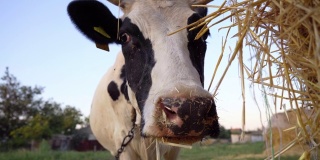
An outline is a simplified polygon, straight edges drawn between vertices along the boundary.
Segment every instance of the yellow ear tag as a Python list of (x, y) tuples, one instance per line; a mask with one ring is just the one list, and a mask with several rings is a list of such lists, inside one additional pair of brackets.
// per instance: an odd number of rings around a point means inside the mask
[(111, 39), (109, 38), (112, 38), (102, 29), (104, 28), (98, 27), (94, 27), (95, 32), (96, 31), (107, 38)]
[(109, 51), (109, 49), (108, 44), (102, 44), (96, 43), (96, 47), (103, 50), (108, 51)]
[[(98, 27), (94, 27), (94, 30), (107, 38), (112, 38), (102, 29), (104, 28)], [(96, 43), (96, 47), (103, 50), (108, 51), (109, 51), (109, 49), (108, 44), (102, 44)]]

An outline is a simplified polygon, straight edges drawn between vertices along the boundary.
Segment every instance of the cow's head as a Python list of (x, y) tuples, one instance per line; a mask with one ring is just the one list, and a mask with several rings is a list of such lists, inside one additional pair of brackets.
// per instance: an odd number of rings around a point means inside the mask
[(193, 142), (198, 140), (207, 135), (216, 136), (219, 134), (219, 127), (215, 104), (213, 98), (208, 92), (203, 89), (204, 77), (204, 61), (206, 49), (206, 39), (209, 33), (204, 34), (202, 38), (194, 40), (199, 30), (188, 31), (187, 29), (170, 36), (168, 34), (198, 20), (207, 13), (207, 9), (192, 9), (191, 5), (204, 0), (120, 0), (120, 4), (115, 0), (112, 3), (120, 6), (124, 14), (121, 19), (115, 18), (107, 8), (99, 2), (91, 0), (83, 1), (84, 0), (71, 2), (68, 7), (69, 14), (72, 20), (79, 30), (85, 34), (88, 38), (98, 44), (105, 45), (111, 43), (121, 44), (125, 62), (124, 70), (128, 88), (128, 99), (133, 106), (140, 117), (141, 131), (142, 135), (149, 137), (160, 137), (172, 142)]

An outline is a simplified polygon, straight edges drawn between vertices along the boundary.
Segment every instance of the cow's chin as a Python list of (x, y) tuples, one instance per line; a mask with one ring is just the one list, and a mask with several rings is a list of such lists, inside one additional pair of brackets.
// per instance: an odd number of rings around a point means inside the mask
[(193, 137), (188, 136), (186, 137), (162, 137), (157, 139), (161, 141), (159, 142), (168, 143), (173, 143), (187, 145), (192, 145), (192, 144), (201, 140), (202, 140), (202, 137)]
[(162, 136), (160, 136), (150, 135), (146, 137), (151, 137), (156, 139), (160, 142), (165, 143), (172, 143), (184, 145), (192, 145), (192, 144), (200, 141), (204, 138), (201, 136), (186, 136), (172, 137), (164, 136), (160, 137)]
[(159, 128), (155, 127), (151, 127), (151, 129), (149, 129), (153, 132), (151, 133), (142, 134), (146, 136), (146, 137), (150, 137), (158, 139), (160, 142), (167, 143), (173, 143), (187, 145), (191, 145), (194, 143), (202, 140), (204, 136), (202, 134), (200, 135), (194, 134), (196, 135), (190, 136), (183, 136), (181, 135), (177, 136), (172, 133), (169, 129), (162, 129), (160, 132)]

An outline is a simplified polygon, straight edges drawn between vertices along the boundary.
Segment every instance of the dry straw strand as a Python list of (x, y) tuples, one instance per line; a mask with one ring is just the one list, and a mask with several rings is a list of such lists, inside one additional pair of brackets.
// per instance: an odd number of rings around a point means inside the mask
[[(232, 50), (233, 52), (222, 74), (216, 85), (213, 95), (215, 96), (227, 72), (235, 57), (237, 56), (238, 60), (242, 87), (243, 107), (245, 102), (245, 91), (244, 82), (246, 73), (247, 77), (252, 83), (268, 87), (270, 91), (267, 95), (272, 97), (275, 110), (284, 110), (287, 115), (286, 103), (293, 112), (289, 112), (296, 117), (289, 121), (294, 124), (288, 129), (284, 128), (281, 130), (290, 131), (293, 129), (297, 131), (297, 138), (287, 142), (285, 147), (279, 148), (276, 154), (267, 158), (274, 158), (290, 150), (299, 144), (305, 150), (300, 154), (312, 154), (311, 150), (318, 150), (320, 136), (319, 132), (320, 124), (320, 65), (320, 0), (245, 0), (238, 3), (236, 0), (232, 0), (228, 5), (225, 1), (221, 6), (209, 5), (205, 6), (218, 9), (203, 19), (199, 22), (191, 25), (193, 29), (202, 25), (202, 32), (198, 33), (197, 38), (212, 26), (224, 22), (228, 19), (233, 19), (232, 23), (219, 29), (228, 29), (229, 34), (230, 28), (238, 28), (238, 33), (232, 37), (237, 37), (238, 41)], [(209, 89), (210, 89), (215, 78), (218, 68), (221, 68), (220, 63), (229, 37), (228, 35), (223, 39), (222, 51), (212, 77)], [(245, 62), (243, 56), (247, 54), (242, 50), (245, 46), (250, 47), (254, 57), (251, 61), (252, 67), (248, 67)], [(219, 20), (215, 21), (220, 15), (225, 15)], [(313, 144), (305, 147), (305, 143)]]
[[(231, 18), (232, 22), (218, 29), (228, 29), (227, 35), (222, 40), (222, 50), (214, 70), (209, 87), (209, 91), (212, 86), (214, 79), (216, 79), (218, 69), (223, 70), (221, 77), (219, 78), (212, 95), (215, 96), (224, 78), (235, 58), (238, 57), (239, 68), (243, 102), (243, 129), (245, 122), (245, 90), (244, 81), (248, 79), (253, 84), (261, 85), (263, 90), (262, 93), (267, 107), (266, 109), (268, 113), (267, 117), (271, 118), (272, 111), (269, 104), (274, 104), (275, 112), (279, 109), (284, 111), (292, 126), (288, 128), (280, 128), (281, 132), (286, 133), (295, 134), (295, 138), (285, 142), (285, 147), (268, 146), (275, 149), (276, 153), (269, 156), (267, 159), (274, 158), (297, 147), (302, 148), (301, 157), (312, 157), (315, 159), (320, 158), (313, 152), (320, 150), (319, 146), (320, 136), (320, 75), (320, 0), (245, 0), (238, 2), (235, 0), (229, 0), (229, 2), (225, 1), (219, 6), (213, 5), (195, 5), (192, 7), (209, 7), (217, 9), (217, 10), (198, 21), (169, 34), (170, 35), (185, 29), (193, 30), (201, 26), (201, 29), (195, 38), (199, 38), (210, 28)], [(225, 50), (228, 45), (228, 39), (237, 37), (237, 43), (232, 49), (232, 53), (225, 68), (222, 68), (221, 63)], [(251, 61), (252, 67), (245, 62), (243, 57), (248, 54), (253, 55)], [(271, 145), (277, 145), (276, 141), (271, 138), (277, 137), (271, 133), (269, 139)], [(236, 28), (238, 33), (230, 38), (229, 36), (230, 30)], [(273, 132), (272, 128), (277, 126), (277, 122), (270, 124), (269, 130)], [(245, 47), (251, 48), (250, 53), (244, 52)], [(271, 98), (273, 103), (268, 102)]]

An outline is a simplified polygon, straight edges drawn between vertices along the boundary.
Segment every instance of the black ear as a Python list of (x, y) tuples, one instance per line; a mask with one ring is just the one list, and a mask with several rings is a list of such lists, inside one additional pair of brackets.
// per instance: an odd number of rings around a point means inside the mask
[(98, 45), (106, 45), (110, 43), (115, 43), (113, 42), (120, 43), (117, 39), (118, 23), (118, 19), (114, 17), (108, 8), (101, 3), (97, 1), (89, 0), (77, 0), (79, 1), (74, 1), (69, 4), (67, 9), (70, 18), (77, 28), (87, 37)]

